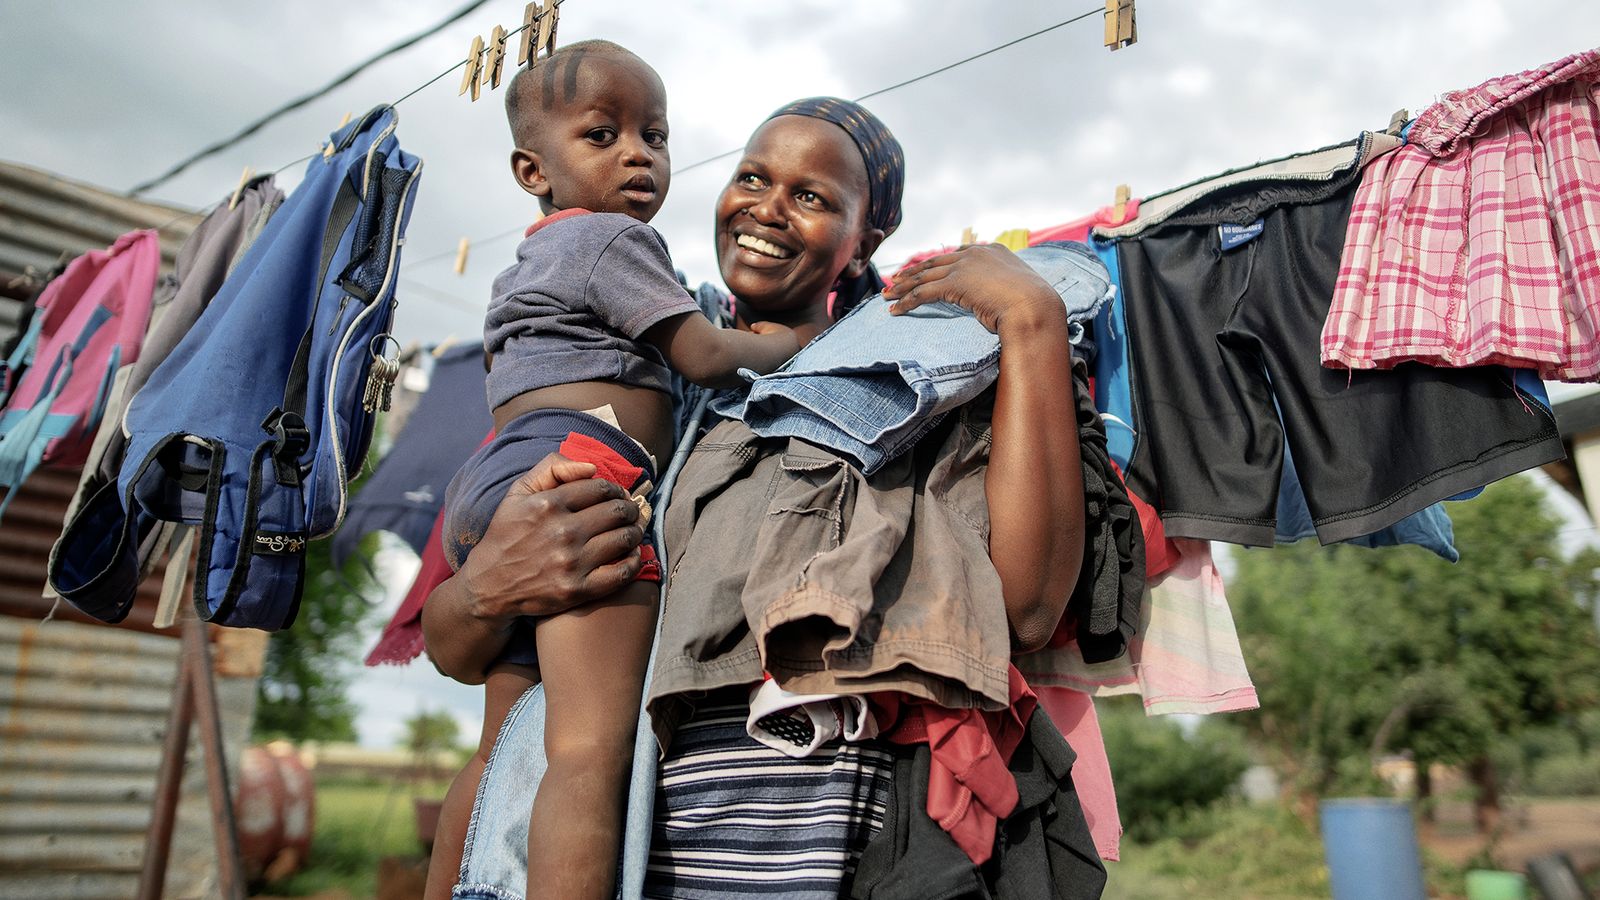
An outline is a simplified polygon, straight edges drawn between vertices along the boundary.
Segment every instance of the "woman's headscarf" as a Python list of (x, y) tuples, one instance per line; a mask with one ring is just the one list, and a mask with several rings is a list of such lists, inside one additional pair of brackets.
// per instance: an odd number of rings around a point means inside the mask
[(840, 126), (855, 144), (865, 164), (869, 182), (868, 225), (890, 234), (900, 223), (904, 176), (904, 158), (901, 146), (890, 130), (871, 112), (853, 101), (833, 97), (814, 97), (794, 101), (773, 112), (767, 119), (788, 115), (798, 115), (826, 120)]
[[(855, 102), (835, 97), (814, 97), (794, 101), (772, 113), (767, 120), (791, 114), (826, 120), (839, 126), (855, 144), (864, 162), (868, 176), (868, 203), (866, 219), (868, 225), (890, 235), (901, 222), (904, 181), (904, 158), (901, 146), (890, 130), (872, 113)], [(871, 294), (882, 290), (883, 283), (870, 263), (856, 279), (840, 279), (833, 311), (836, 319)]]

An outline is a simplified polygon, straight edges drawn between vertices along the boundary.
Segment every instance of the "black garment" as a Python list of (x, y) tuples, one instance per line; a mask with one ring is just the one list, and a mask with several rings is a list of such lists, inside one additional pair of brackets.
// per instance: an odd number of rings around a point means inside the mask
[(1129, 487), (1159, 510), (1167, 535), (1266, 546), (1274, 544), (1276, 502), (1285, 437), (1292, 452), (1319, 539), (1325, 544), (1371, 534), (1448, 497), (1564, 456), (1554, 420), (1546, 408), (1515, 387), (1508, 371), (1497, 367), (1446, 369), (1407, 364), (1388, 371), (1333, 371), (1320, 365), (1320, 335), (1334, 291), (1359, 165), (1353, 162), (1324, 180), (1261, 177), (1206, 192), (1165, 221), (1116, 244), (1130, 356), (1134, 411), (1141, 432), (1127, 474)]
[(335, 565), (340, 565), (354, 553), (364, 535), (381, 530), (397, 534), (419, 555), (444, 502), (445, 488), (462, 465), (480, 445), (493, 425), (485, 394), (484, 348), (480, 342), (447, 349), (437, 360), (427, 388), (393, 445), (351, 503), (344, 523), (332, 540), (331, 552)]
[(848, 896), (855, 900), (1092, 900), (1101, 896), (1107, 880), (1069, 774), (1076, 755), (1046, 714), (1035, 712), (1009, 766), (1017, 782), (1019, 801), (1016, 809), (998, 828), (994, 856), (980, 869), (926, 813), (931, 754), (926, 744), (900, 748), (883, 828), (862, 852)]
[(1072, 373), (1084, 485), (1086, 545), (1079, 579), (1065, 613), (1075, 621), (1080, 652), (1086, 662), (1101, 662), (1121, 657), (1138, 627), (1145, 580), (1145, 552), (1142, 528), (1122, 481), (1111, 465), (1104, 428), (1089, 391), (1087, 367), (1081, 359), (1073, 361)]

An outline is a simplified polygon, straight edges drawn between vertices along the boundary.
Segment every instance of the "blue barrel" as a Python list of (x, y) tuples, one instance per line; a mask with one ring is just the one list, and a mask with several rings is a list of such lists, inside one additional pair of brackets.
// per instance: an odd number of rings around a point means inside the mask
[(1321, 800), (1320, 819), (1333, 900), (1426, 900), (1420, 854), (1410, 804), (1405, 801), (1375, 798)]

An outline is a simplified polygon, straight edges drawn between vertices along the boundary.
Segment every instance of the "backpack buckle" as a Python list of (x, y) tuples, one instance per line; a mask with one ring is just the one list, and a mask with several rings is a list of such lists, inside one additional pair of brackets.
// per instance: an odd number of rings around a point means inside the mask
[(300, 483), (298, 458), (310, 445), (310, 435), (302, 417), (298, 414), (275, 408), (262, 423), (263, 430), (274, 439), (272, 455), (277, 480), (280, 484), (294, 486)]

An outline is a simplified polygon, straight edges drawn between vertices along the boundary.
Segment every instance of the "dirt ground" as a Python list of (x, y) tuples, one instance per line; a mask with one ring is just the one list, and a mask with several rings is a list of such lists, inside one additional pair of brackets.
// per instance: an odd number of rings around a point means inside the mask
[(1556, 852), (1565, 852), (1581, 872), (1590, 873), (1600, 870), (1600, 799), (1518, 799), (1508, 803), (1499, 833), (1491, 840), (1473, 831), (1470, 805), (1466, 803), (1440, 804), (1436, 823), (1421, 828), (1421, 840), (1424, 846), (1456, 866), (1479, 861), (1485, 848), (1498, 868), (1523, 872), (1528, 860)]

